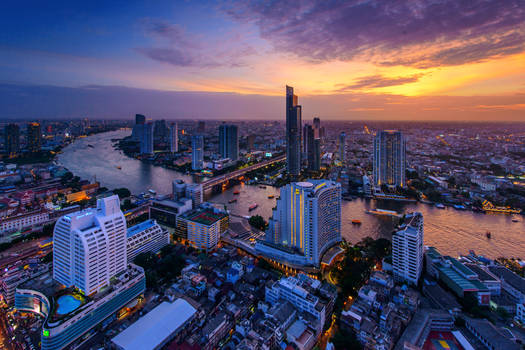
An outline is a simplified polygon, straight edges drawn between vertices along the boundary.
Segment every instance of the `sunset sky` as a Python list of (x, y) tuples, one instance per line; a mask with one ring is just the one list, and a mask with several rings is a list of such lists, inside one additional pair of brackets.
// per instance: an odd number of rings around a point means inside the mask
[(303, 119), (310, 119), (314, 116), (330, 119), (525, 121), (525, 0), (450, 1), (215, 1), (6, 1), (0, 2), (0, 114), (2, 118), (130, 118), (136, 113), (143, 113), (154, 118), (284, 119), (284, 86), (293, 85), (303, 107)]

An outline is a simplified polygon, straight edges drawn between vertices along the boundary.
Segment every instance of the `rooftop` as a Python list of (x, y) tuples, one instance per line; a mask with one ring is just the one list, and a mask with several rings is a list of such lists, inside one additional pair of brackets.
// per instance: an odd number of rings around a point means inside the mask
[[(47, 271), (19, 285), (16, 290), (25, 289), (41, 292), (47, 297), (51, 305), (51, 312), (46, 322), (50, 327), (54, 327), (68, 320), (91, 305), (95, 302), (105, 297), (113, 291), (122, 288), (124, 283), (136, 277), (143, 272), (142, 268), (134, 265), (129, 265), (129, 267), (118, 275), (111, 279), (110, 284), (104, 287), (98, 292), (89, 296), (82, 295), (76, 291), (74, 287), (67, 288), (59, 283), (53, 280), (52, 275), (52, 271)], [(73, 308), (68, 305), (64, 305), (61, 309), (63, 313), (58, 313), (57, 310), (60, 305), (57, 301), (62, 297), (68, 295), (72, 296), (76, 299), (82, 301), (78, 307)], [(70, 298), (64, 299), (69, 304), (74, 301)]]
[(489, 270), (501, 279), (505, 280), (505, 282), (509, 284), (514, 288), (525, 294), (525, 279), (521, 277), (505, 267), (501, 266), (489, 266)]
[(475, 264), (465, 264), (468, 268), (478, 275), (478, 276), (481, 281), (490, 281), (497, 282), (498, 280), (495, 276), (481, 268), (479, 265)]
[(206, 208), (207, 209), (196, 209), (184, 214), (182, 214), (182, 218), (191, 221), (208, 226), (228, 216), (225, 213)]
[(128, 228), (127, 233), (127, 237), (131, 237), (139, 233), (156, 225), (156, 221), (151, 219), (150, 219), (143, 222)]
[(163, 302), (112, 339), (113, 343), (126, 350), (137, 350), (156, 349), (166, 341), (174, 332), (178, 332), (181, 327), (194, 316), (197, 310), (184, 299), (180, 298), (171, 303), (167, 302)]
[(520, 346), (504, 336), (498, 329), (487, 320), (483, 319), (476, 319), (465, 317), (468, 326), (469, 325), (476, 330), (477, 333), (482, 335), (489, 343), (497, 349), (516, 350), (520, 349)]

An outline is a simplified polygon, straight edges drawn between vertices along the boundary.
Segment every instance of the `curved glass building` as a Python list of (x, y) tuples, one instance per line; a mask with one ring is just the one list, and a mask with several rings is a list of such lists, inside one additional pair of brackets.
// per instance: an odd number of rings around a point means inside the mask
[(256, 244), (256, 250), (263, 255), (273, 259), (300, 265), (310, 265), (318, 267), (324, 253), (331, 247), (341, 241), (341, 187), (339, 183), (326, 180), (307, 180), (309, 181), (291, 183), (282, 188), (276, 206), (270, 219), (265, 241), (261, 241)]

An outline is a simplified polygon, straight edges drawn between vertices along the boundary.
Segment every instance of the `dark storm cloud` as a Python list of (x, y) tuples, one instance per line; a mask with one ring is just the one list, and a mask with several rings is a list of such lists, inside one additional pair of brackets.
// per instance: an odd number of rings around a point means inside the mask
[(337, 91), (342, 92), (363, 89), (379, 88), (386, 87), (402, 85), (409, 83), (417, 82), (424, 74), (415, 74), (410, 76), (400, 77), (395, 77), (391, 78), (380, 75), (375, 75), (362, 77), (357, 79), (354, 83), (349, 85), (339, 84)]
[(348, 60), (358, 57), (372, 59), (376, 62), (391, 65), (399, 64), (428, 67), (446, 65), (454, 65), (483, 60), (491, 57), (511, 54), (525, 50), (525, 2), (521, 0), (481, 0), (403, 1), (323, 0), (319, 1), (307, 0), (289, 1), (275, 0), (271, 1), (230, 1), (223, 4), (222, 9), (236, 20), (253, 23), (259, 28), (261, 36), (270, 41), (278, 51), (294, 53), (300, 57), (319, 62), (330, 60)]

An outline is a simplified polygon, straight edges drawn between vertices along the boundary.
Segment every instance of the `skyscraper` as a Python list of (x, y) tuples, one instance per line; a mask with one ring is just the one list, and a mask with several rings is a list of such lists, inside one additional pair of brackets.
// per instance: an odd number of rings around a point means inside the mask
[(314, 138), (320, 138), (320, 127), (321, 129), (320, 123), (320, 119), (319, 117), (315, 117), (313, 120), (314, 134)]
[(345, 164), (346, 162), (346, 134), (345, 132), (341, 132), (339, 136), (339, 159), (342, 164)]
[(319, 138), (314, 138), (313, 144), (312, 161), (312, 165), (310, 166), (310, 170), (314, 171), (318, 171), (320, 170), (321, 160), (321, 142)]
[(204, 153), (204, 136), (202, 135), (193, 135), (191, 139), (192, 145), (192, 169), (195, 170), (199, 170), (203, 169)]
[(168, 142), (170, 130), (165, 120), (156, 120), (154, 123), (154, 141), (161, 142)]
[(238, 130), (238, 126), (234, 125), (223, 124), (219, 126), (219, 152), (222, 158), (228, 158), (235, 162), (238, 158), (239, 149)]
[(170, 152), (174, 153), (178, 152), (178, 127), (177, 123), (172, 123), (170, 126), (169, 134), (169, 138)]
[(313, 163), (314, 141), (314, 132), (312, 126), (308, 124), (305, 124), (303, 128), (303, 154), (305, 155), (307, 163), (308, 168), (310, 168), (311, 164)]
[(137, 124), (142, 125), (140, 124), (145, 124), (146, 118), (145, 116), (140, 114), (136, 114), (135, 119), (135, 124)]
[(401, 132), (392, 130), (379, 131), (374, 140), (374, 148), (373, 171), (374, 183), (376, 186), (387, 185), (405, 187), (406, 155), (406, 145), (405, 140)]
[(405, 215), (404, 221), (397, 231), (392, 234), (392, 262), (394, 278), (401, 281), (405, 281), (417, 285), (423, 268), (423, 241), (424, 237), (423, 220), (422, 213), (417, 212)]
[(132, 140), (140, 142), (142, 140), (143, 124), (144, 126), (146, 120), (145, 116), (140, 114), (136, 114), (135, 119), (135, 124), (133, 127), (131, 136)]
[(41, 126), (40, 124), (36, 122), (32, 122), (27, 125), (27, 148), (29, 152), (39, 152), (41, 149), (42, 139)]
[(287, 165), (287, 170), (290, 175), (295, 176), (300, 175), (301, 165), (301, 125), (302, 127), (301, 116), (302, 112), (301, 107), (298, 103), (298, 97), (294, 94), (293, 87), (286, 86), (286, 139), (287, 143), (286, 147)]
[(16, 124), (7, 124), (4, 129), (4, 141), (6, 154), (10, 158), (16, 157), (20, 152), (20, 127)]
[[(319, 266), (323, 254), (328, 248), (341, 241), (341, 184), (327, 180), (309, 180), (305, 182), (295, 182), (287, 185), (281, 189), (280, 196), (269, 222), (269, 227), (266, 233), (266, 242), (258, 242), (256, 249), (263, 254), (276, 259), (298, 264)], [(288, 249), (279, 249), (274, 246), (288, 247)]]
[(140, 146), (140, 153), (144, 155), (152, 155), (154, 152), (154, 124), (150, 122), (144, 124), (141, 124), (142, 128)]
[(53, 278), (60, 283), (68, 287), (75, 286), (88, 295), (97, 291), (109, 284), (112, 277), (125, 270), (127, 266), (126, 247), (126, 238), (127, 234), (126, 221), (120, 207), (119, 197), (114, 195), (97, 201), (97, 208), (92, 208), (66, 215), (60, 218), (56, 223), (53, 236)]

